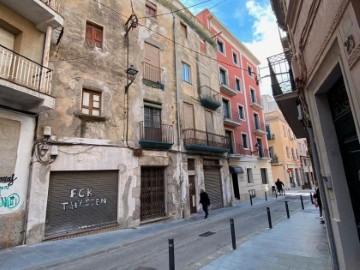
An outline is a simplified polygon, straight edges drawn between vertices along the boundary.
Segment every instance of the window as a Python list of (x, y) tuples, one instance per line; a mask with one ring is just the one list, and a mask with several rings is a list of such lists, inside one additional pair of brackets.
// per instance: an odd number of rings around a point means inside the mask
[(103, 28), (94, 24), (87, 22), (86, 25), (86, 41), (87, 43), (99, 48), (102, 48), (103, 32)]
[(143, 74), (143, 78), (154, 82), (159, 83), (161, 82), (161, 78), (160, 57), (160, 48), (157, 47), (149, 43), (145, 42), (144, 45), (144, 61), (143, 63), (144, 67)]
[(184, 23), (180, 22), (180, 29), (182, 34), (187, 38), (187, 27)]
[(266, 168), (262, 168), (260, 169), (261, 171), (262, 184), (268, 184), (267, 168), (266, 170)]
[(157, 6), (149, 1), (146, 1), (146, 7), (145, 5), (146, 10), (146, 14), (149, 16), (157, 18), (155, 17), (157, 14)]
[(286, 136), (286, 130), (284, 124), (283, 126), (283, 134), (285, 138)]
[(247, 134), (244, 134), (243, 132), (242, 137), (242, 144), (243, 148), (247, 149), (248, 147), (247, 138)]
[(289, 128), (288, 131), (288, 137), (291, 138), (291, 133)]
[(253, 71), (251, 66), (248, 66), (248, 75), (252, 77), (253, 75)]
[(293, 147), (291, 150), (293, 160), (295, 160), (295, 153)]
[(159, 107), (162, 105), (154, 104), (149, 104), (151, 103), (144, 105), (144, 138), (145, 140), (161, 142), (162, 140), (161, 110)]
[(241, 83), (239, 79), (237, 78), (236, 77), (235, 82), (236, 90), (239, 91), (241, 91)]
[(188, 170), (195, 170), (195, 159), (188, 159)]
[(223, 99), (223, 106), (224, 114), (224, 118), (228, 118), (231, 119), (230, 107), (229, 102), (228, 100)]
[(224, 54), (225, 54), (224, 43), (222, 41), (218, 40), (217, 41), (217, 45), (218, 51), (219, 51)]
[(247, 177), (248, 183), (253, 183), (253, 178), (252, 169), (251, 168), (247, 168)]
[(238, 106), (239, 114), (240, 119), (245, 120), (244, 107), (242, 106)]
[(182, 63), (182, 80), (186, 82), (191, 83), (191, 69), (189, 65), (185, 63)]
[(298, 161), (299, 159), (299, 152), (297, 148), (296, 150), (296, 155)]
[(228, 85), (227, 80), (227, 75), (225, 70), (221, 69), (220, 70), (220, 84), (223, 85)]
[(254, 114), (254, 123), (255, 129), (258, 129), (256, 130), (260, 129), (260, 125), (259, 118), (258, 114)]
[(269, 154), (270, 158), (273, 158), (274, 156), (274, 148), (273, 147), (269, 147)]
[(286, 149), (287, 158), (290, 158), (289, 149), (287, 146)]
[(256, 103), (256, 97), (255, 90), (250, 88), (251, 100), (252, 103)]
[(88, 115), (95, 116), (100, 116), (101, 114), (101, 93), (84, 89), (83, 91), (82, 100), (82, 107), (81, 112)]
[(267, 139), (270, 140), (271, 140), (271, 136), (270, 125), (268, 124), (266, 124), (265, 127), (267, 134)]
[(237, 65), (238, 65), (238, 58), (236, 53), (234, 51), (233, 54), (233, 63)]

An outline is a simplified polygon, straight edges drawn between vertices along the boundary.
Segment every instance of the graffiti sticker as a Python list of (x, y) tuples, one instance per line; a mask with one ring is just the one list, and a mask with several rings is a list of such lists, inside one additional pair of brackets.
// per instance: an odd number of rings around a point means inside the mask
[(18, 194), (16, 193), (12, 193), (12, 194), (6, 197), (0, 197), (0, 208), (7, 208), (9, 209), (14, 208), (19, 205), (20, 202), (20, 198)]

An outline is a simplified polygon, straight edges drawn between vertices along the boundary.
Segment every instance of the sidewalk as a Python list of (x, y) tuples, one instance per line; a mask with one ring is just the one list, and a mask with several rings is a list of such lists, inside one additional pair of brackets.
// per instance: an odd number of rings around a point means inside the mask
[(326, 233), (326, 228), (320, 223), (319, 212), (311, 204), (303, 211), (293, 214), (290, 218), (275, 225), (273, 229), (269, 229), (260, 234), (237, 246), (237, 250), (231, 252), (216, 259), (206, 266), (200, 269), (205, 270), (294, 270), (307, 270), (311, 269), (322, 270), (332, 270), (332, 265)]

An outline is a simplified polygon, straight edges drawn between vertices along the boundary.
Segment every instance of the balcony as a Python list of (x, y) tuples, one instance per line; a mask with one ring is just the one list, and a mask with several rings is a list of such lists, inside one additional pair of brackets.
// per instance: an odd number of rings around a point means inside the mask
[(139, 143), (143, 149), (170, 149), (171, 147), (174, 143), (173, 126), (168, 125), (164, 124), (159, 124), (155, 127), (148, 127), (143, 120), (140, 124), (140, 138)]
[(298, 97), (298, 93), (293, 74), (291, 66), (292, 56), (292, 52), (289, 50), (283, 53), (269, 57), (268, 62), (269, 67), (272, 86), (273, 95), (278, 105), (286, 120), (295, 134), (297, 138), (302, 138), (306, 137), (306, 131), (304, 128), (303, 123), (298, 120), (298, 108), (299, 102)]
[(19, 1), (9, 0), (0, 0), (0, 3), (3, 4), (27, 19), (35, 25), (37, 29), (43, 32), (46, 32), (48, 25), (54, 29), (63, 26), (63, 19), (59, 12), (60, 0), (23, 0)]
[(251, 155), (252, 153), (250, 149), (244, 149), (243, 145), (239, 143), (231, 143), (229, 149), (229, 153), (228, 151), (229, 156), (247, 155)]
[(268, 149), (266, 149), (261, 146), (259, 147), (257, 147), (256, 151), (253, 152), (253, 155), (257, 156), (259, 158), (269, 158), (269, 153)]
[(228, 106), (224, 106), (223, 108), (224, 120), (224, 124), (225, 124), (232, 127), (236, 127), (241, 125), (241, 121), (240, 119), (239, 112), (234, 110), (231, 110)]
[(234, 80), (229, 80), (231, 79), (227, 76), (221, 76), (220, 79), (220, 88), (221, 92), (226, 94), (232, 97), (238, 94), (238, 90), (236, 90), (236, 85)]
[(275, 134), (267, 134), (267, 139), (268, 141), (272, 141), (275, 140)]
[(271, 160), (270, 163), (273, 164), (278, 164), (279, 163), (278, 158), (275, 154), (272, 158), (271, 156)]
[(52, 76), (52, 70), (49, 69), (33, 61), (10, 50), (0, 45), (0, 104), (6, 106), (22, 110), (26, 110), (35, 112), (39, 112), (43, 108), (54, 108), (55, 103), (55, 99), (50, 96)]
[(143, 65), (143, 82), (144, 84), (154, 88), (158, 88), (164, 90), (164, 85), (161, 80), (161, 75), (162, 69), (159, 67), (154, 66), (148, 63), (144, 62)]
[(259, 121), (255, 121), (254, 123), (254, 127), (253, 131), (256, 135), (261, 136), (267, 134), (267, 131), (265, 129), (265, 125)]
[(263, 109), (261, 105), (256, 102), (258, 101), (251, 101), (250, 106), (255, 110), (262, 110)]
[(210, 153), (218, 154), (222, 154), (228, 152), (229, 150), (228, 138), (225, 136), (194, 129), (187, 129), (183, 131), (184, 133), (184, 145), (187, 150)]
[(221, 105), (220, 96), (219, 92), (217, 92), (209, 87), (204, 85), (200, 87), (200, 102), (202, 105), (203, 106), (209, 109), (214, 110), (218, 109)]

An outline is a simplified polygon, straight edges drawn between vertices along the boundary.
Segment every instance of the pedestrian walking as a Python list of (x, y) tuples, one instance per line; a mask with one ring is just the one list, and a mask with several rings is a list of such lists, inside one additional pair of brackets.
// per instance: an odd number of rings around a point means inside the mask
[(200, 190), (200, 202), (202, 205), (203, 210), (205, 213), (205, 218), (204, 216), (205, 220), (208, 216), (208, 207), (210, 204), (210, 200), (208, 195), (202, 187)]
[(322, 203), (321, 201), (319, 188), (318, 185), (315, 189), (315, 192), (313, 197), (315, 200), (315, 207), (319, 207), (320, 217), (321, 221), (319, 222), (322, 224), (326, 223), (325, 222), (323, 218), (322, 207)]
[(278, 178), (276, 182), (275, 183), (277, 190), (280, 195), (283, 194), (283, 189), (284, 183)]

